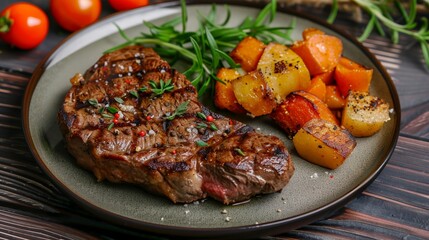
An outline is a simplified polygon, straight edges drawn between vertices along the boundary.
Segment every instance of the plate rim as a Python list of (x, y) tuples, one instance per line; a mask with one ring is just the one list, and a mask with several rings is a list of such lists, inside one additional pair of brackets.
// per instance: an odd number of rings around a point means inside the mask
[[(64, 39), (46, 55), (36, 67), (26, 87), (22, 107), (22, 124), (26, 141), (32, 154), (43, 171), (57, 187), (63, 191), (80, 206), (93, 214), (95, 218), (124, 227), (133, 229), (139, 231), (144, 231), (162, 235), (173, 236), (196, 237), (223, 237), (228, 236), (251, 237), (282, 233), (316, 221), (328, 215), (333, 211), (343, 206), (354, 198), (363, 191), (369, 184), (373, 182), (383, 169), (388, 162), (392, 155), (399, 138), (400, 124), (401, 114), (399, 96), (393, 81), (379, 60), (361, 43), (357, 39), (346, 32), (316, 17), (300, 12), (289, 9), (286, 6), (278, 4), (277, 11), (283, 13), (303, 18), (327, 28), (350, 41), (364, 53), (374, 65), (380, 73), (387, 86), (394, 105), (395, 117), (394, 132), (387, 151), (381, 156), (374, 171), (355, 187), (337, 199), (321, 207), (291, 217), (255, 225), (250, 225), (221, 228), (198, 228), (162, 225), (149, 222), (145, 222), (129, 218), (92, 204), (81, 198), (78, 194), (73, 192), (60, 180), (50, 171), (36, 149), (30, 130), (30, 122), (29, 115), (31, 100), (35, 89), (50, 60), (54, 57), (56, 52), (71, 39), (80, 34), (83, 34), (111, 21), (116, 16), (122, 16), (129, 12), (116, 12), (83, 29), (73, 33)], [(235, 0), (231, 1), (219, 0), (210, 1), (206, 0), (199, 1), (195, 0), (187, 1), (187, 5), (225, 4), (260, 9), (266, 5), (264, 3), (256, 2), (246, 2)], [(180, 6), (180, 2), (176, 1), (171, 1), (149, 5), (149, 6), (132, 10), (136, 12), (143, 13), (159, 8), (174, 7)]]

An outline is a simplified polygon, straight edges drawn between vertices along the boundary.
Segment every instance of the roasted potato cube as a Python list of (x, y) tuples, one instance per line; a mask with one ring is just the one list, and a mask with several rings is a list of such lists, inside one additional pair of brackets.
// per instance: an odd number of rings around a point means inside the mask
[(346, 103), (346, 99), (342, 97), (342, 96), (338, 89), (337, 85), (330, 85), (326, 86), (326, 93), (325, 102), (330, 109), (342, 110)]
[(289, 94), (283, 102), (277, 106), (270, 116), (274, 119), (279, 126), (283, 128), (289, 136), (293, 136), (305, 123), (312, 119), (317, 118), (321, 118), (331, 122), (334, 124), (339, 125), (339, 121), (324, 102), (312, 94), (304, 91), (297, 91)]
[(366, 92), (357, 92), (351, 91), (346, 99), (346, 104), (343, 110), (341, 123), (353, 136), (358, 137), (365, 137), (370, 136), (376, 133), (383, 127), (384, 123), (390, 120), (389, 111), (389, 105), (383, 99), (370, 95)]
[(254, 116), (259, 116), (271, 113), (276, 105), (270, 88), (268, 88), (263, 76), (260, 71), (256, 70), (248, 73), (247, 74), (236, 79), (231, 82), (233, 90), (239, 104), (247, 111)]
[(276, 100), (279, 103), (285, 99), (288, 94), (294, 91), (307, 89), (311, 84), (310, 74), (303, 60), (294, 52), (286, 46), (278, 43), (270, 43), (265, 49), (259, 61), (257, 68), (260, 69), (268, 86), (272, 89)]
[(215, 106), (221, 109), (225, 109), (235, 113), (246, 113), (246, 110), (238, 103), (232, 88), (231, 81), (237, 78), (242, 75), (235, 69), (224, 68), (220, 68), (216, 76), (225, 83), (216, 82), (215, 86), (214, 99)]
[(237, 45), (231, 52), (230, 55), (233, 60), (241, 65), (241, 68), (248, 72), (256, 70), (257, 65), (260, 58), (265, 48), (265, 44), (261, 41), (253, 37), (249, 36), (241, 40)]
[(294, 146), (299, 156), (312, 163), (331, 169), (335, 169), (340, 166), (351, 153), (356, 146), (356, 142), (353, 136), (345, 129), (323, 119), (316, 118), (309, 121), (297, 132), (293, 139)]

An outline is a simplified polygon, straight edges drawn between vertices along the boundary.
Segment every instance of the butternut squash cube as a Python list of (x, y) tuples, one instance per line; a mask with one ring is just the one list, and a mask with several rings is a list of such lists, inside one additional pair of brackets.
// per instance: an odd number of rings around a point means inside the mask
[(233, 60), (241, 65), (241, 68), (248, 72), (255, 70), (257, 66), (259, 60), (265, 48), (265, 44), (261, 41), (253, 37), (249, 36), (241, 40), (237, 45), (231, 52), (230, 55)]
[(283, 102), (277, 106), (277, 108), (272, 112), (270, 116), (275, 120), (277, 124), (284, 129), (289, 136), (293, 136), (304, 124), (312, 119), (317, 118), (321, 118), (331, 122), (334, 124), (339, 125), (339, 121), (324, 102), (314, 95), (305, 91), (296, 91), (289, 94)]
[(235, 113), (246, 113), (245, 109), (238, 103), (232, 88), (231, 81), (237, 78), (242, 75), (236, 70), (228, 68), (220, 68), (216, 76), (225, 83), (216, 82), (215, 86), (214, 99), (215, 106), (221, 109), (225, 109)]

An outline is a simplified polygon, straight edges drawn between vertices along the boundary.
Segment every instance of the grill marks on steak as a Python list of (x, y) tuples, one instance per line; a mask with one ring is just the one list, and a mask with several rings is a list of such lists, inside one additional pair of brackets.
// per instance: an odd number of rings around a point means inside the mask
[[(269, 136), (264, 136), (254, 132), (246, 132), (242, 134), (234, 134), (215, 146), (205, 155), (201, 170), (204, 179), (203, 190), (212, 197), (220, 201), (227, 202), (233, 202), (246, 200), (255, 194), (255, 188), (260, 193), (271, 193), (283, 188), (286, 181), (286, 184), (292, 175), (294, 169), (289, 164), (285, 168), (285, 161), (290, 158), (283, 144), (277, 137)], [(241, 149), (245, 154), (243, 157), (236, 149)]]
[[(102, 56), (95, 65), (86, 71), (81, 82), (70, 89), (58, 114), (59, 123), (65, 138), (69, 152), (76, 158), (78, 164), (94, 173), (98, 181), (106, 180), (113, 182), (127, 182), (143, 186), (146, 190), (166, 196), (174, 202), (190, 202), (209, 196), (227, 204), (245, 200), (255, 195), (279, 191), (286, 185), (293, 173), (294, 168), (289, 155), (284, 145), (277, 137), (261, 135), (248, 126), (212, 112), (198, 102), (196, 90), (184, 75), (173, 69), (150, 48), (131, 46)], [(158, 83), (170, 79), (174, 86), (174, 90), (155, 97), (148, 81)], [(173, 114), (179, 105), (189, 100), (186, 113), (171, 120), (166, 120), (167, 116)], [(108, 112), (107, 107), (119, 109), (120, 118), (113, 124), (114, 115)], [(213, 116), (215, 121), (209, 122), (196, 116), (199, 112)], [(207, 142), (207, 147), (198, 146), (197, 141)], [(121, 98), (124, 102), (118, 101), (114, 98)], [(147, 91), (138, 91), (145, 87)], [(210, 128), (211, 123), (217, 128)], [(133, 93), (139, 93), (136, 98)], [(94, 104), (95, 99), (99, 104)]]

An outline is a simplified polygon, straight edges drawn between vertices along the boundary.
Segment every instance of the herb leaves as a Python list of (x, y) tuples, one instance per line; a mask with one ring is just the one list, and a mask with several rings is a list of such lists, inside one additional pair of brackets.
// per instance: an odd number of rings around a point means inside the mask
[[(353, 0), (352, 2), (356, 4), (368, 14), (370, 18), (363, 33), (358, 39), (360, 41), (366, 40), (375, 29), (382, 37), (386, 36), (386, 30), (388, 30), (390, 34), (392, 42), (396, 44), (399, 40), (399, 33), (407, 35), (415, 39), (420, 44), (426, 65), (429, 67), (429, 21), (424, 16), (420, 20), (421, 24), (418, 24), (417, 15), (417, 0), (408, 1), (408, 12), (400, 1), (384, 1), (360, 0)], [(328, 23), (333, 23), (338, 13), (338, 0), (333, 0), (333, 3), (330, 15), (328, 18)], [(399, 14), (403, 22), (402, 24), (397, 22), (392, 16)], [(391, 6), (392, 2), (393, 2), (393, 6)]]
[(166, 119), (171, 121), (171, 119), (172, 121), (175, 117), (180, 116), (187, 112), (188, 105), (190, 101), (188, 101), (190, 100), (186, 101), (180, 104), (176, 109), (174, 113), (169, 116), (166, 117)]
[(164, 58), (169, 60), (172, 65), (178, 60), (189, 61), (189, 66), (184, 73), (186, 76), (197, 89), (200, 96), (206, 92), (217, 81), (221, 81), (215, 76), (216, 72), (219, 67), (238, 67), (227, 53), (233, 49), (240, 40), (247, 36), (253, 36), (267, 43), (272, 41), (285, 42), (292, 42), (289, 36), (290, 31), (295, 23), (285, 27), (270, 27), (269, 25), (274, 19), (276, 13), (277, 1), (274, 0), (267, 4), (254, 18), (250, 16), (246, 18), (237, 26), (228, 26), (231, 15), (231, 9), (226, 5), (224, 10), (225, 14), (225, 19), (219, 23), (219, 14), (217, 10), (217, 6), (213, 4), (209, 12), (198, 15), (199, 19), (199, 28), (195, 31), (188, 31), (186, 26), (188, 20), (187, 9), (185, 1), (181, 0), (181, 7), (182, 13), (180, 17), (175, 18), (160, 25), (157, 25), (151, 22), (144, 22), (144, 26), (149, 30), (134, 38), (130, 38), (118, 27), (119, 32), (126, 42), (110, 49), (106, 52), (111, 52), (128, 45), (150, 45)]
[(152, 91), (157, 97), (157, 95), (161, 95), (165, 92), (167, 91), (169, 92), (173, 90), (174, 89), (174, 85), (172, 84), (172, 80), (170, 79), (166, 81), (165, 81), (161, 79), (158, 85), (153, 80), (149, 81), (149, 85), (152, 87)]

